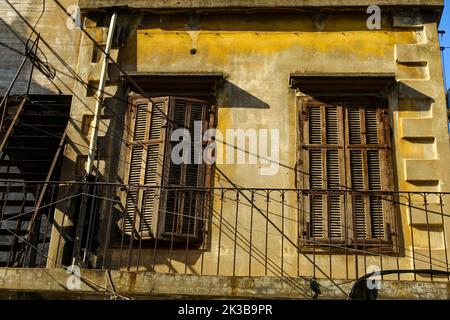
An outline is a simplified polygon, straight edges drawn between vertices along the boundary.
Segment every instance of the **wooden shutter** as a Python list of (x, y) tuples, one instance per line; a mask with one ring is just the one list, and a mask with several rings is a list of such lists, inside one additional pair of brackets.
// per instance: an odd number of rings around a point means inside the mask
[(388, 225), (391, 218), (390, 205), (383, 199), (387, 196), (381, 196), (380, 191), (385, 190), (392, 190), (390, 175), (388, 169), (391, 171), (389, 151), (389, 129), (384, 108), (376, 106), (348, 106), (346, 110), (347, 132), (348, 139), (345, 147), (349, 161), (347, 169), (349, 176), (350, 188), (357, 191), (352, 192), (351, 205), (354, 221), (354, 232), (353, 237), (358, 241), (375, 240), (387, 240)]
[(392, 190), (392, 181), (390, 159), (390, 143), (388, 114), (385, 108), (377, 106), (333, 105), (324, 104), (306, 97), (302, 102), (302, 136), (301, 147), (304, 166), (303, 170), (308, 173), (302, 187), (309, 190), (305, 199), (306, 208), (309, 214), (309, 227), (305, 230), (308, 237), (314, 239), (324, 239), (332, 241), (366, 241), (369, 246), (372, 240), (387, 241), (393, 217), (392, 205), (379, 193), (384, 190)]
[(189, 164), (176, 164), (170, 161), (170, 152), (172, 148), (177, 142), (172, 142), (168, 143), (166, 159), (167, 165), (164, 172), (165, 181), (164, 185), (168, 187), (165, 193), (164, 212), (164, 217), (161, 222), (160, 228), (161, 232), (161, 238), (177, 241), (178, 240), (184, 241), (188, 238), (198, 238), (201, 232), (203, 215), (204, 192), (196, 188), (205, 186), (205, 166), (202, 159), (200, 164), (194, 163), (194, 125), (197, 121), (202, 123), (202, 134), (208, 127), (207, 115), (208, 111), (207, 104), (202, 101), (194, 99), (176, 98), (171, 98), (170, 105), (170, 116), (173, 121), (170, 126), (172, 130), (179, 128), (185, 128), (189, 130), (191, 137), (191, 160)]
[[(156, 214), (159, 210), (159, 189), (157, 188), (162, 182), (163, 164), (166, 135), (165, 125), (169, 99), (158, 99), (150, 100), (141, 98), (132, 100), (130, 115), (132, 143), (129, 147), (129, 169), (126, 183), (128, 186), (125, 204), (125, 214), (122, 223), (122, 230), (133, 237), (145, 239), (149, 239), (155, 236), (154, 225), (154, 221), (157, 216)], [(142, 185), (148, 186), (145, 189)]]
[[(307, 161), (305, 171), (309, 172), (309, 179), (306, 185), (311, 191), (307, 199), (309, 212), (309, 229), (307, 232), (310, 238), (319, 239), (331, 239), (334, 241), (341, 241), (343, 238), (344, 214), (343, 195), (339, 190), (344, 182), (345, 175), (341, 169), (343, 165), (342, 112), (341, 108), (335, 106), (322, 104), (314, 102), (308, 102), (304, 104), (303, 113), (305, 115), (304, 128), (304, 140), (302, 145), (306, 152)], [(325, 190), (334, 190), (331, 192), (325, 192)]]

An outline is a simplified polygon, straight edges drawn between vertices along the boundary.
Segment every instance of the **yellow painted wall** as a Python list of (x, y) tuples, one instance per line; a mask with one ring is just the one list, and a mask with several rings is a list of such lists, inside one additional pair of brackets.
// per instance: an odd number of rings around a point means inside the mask
[[(448, 191), (449, 176), (445, 166), (449, 157), (446, 113), (436, 23), (428, 23), (412, 28), (393, 27), (388, 17), (383, 22), (383, 29), (378, 31), (366, 30), (366, 15), (348, 14), (326, 14), (324, 20), (307, 14), (285, 14), (249, 15), (223, 14), (207, 15), (195, 22), (182, 15), (153, 16), (130, 18), (137, 27), (132, 33), (125, 47), (113, 53), (128, 72), (222, 72), (226, 81), (217, 96), (218, 116), (218, 129), (224, 131), (228, 128), (237, 129), (263, 128), (280, 130), (280, 170), (275, 177), (261, 176), (258, 165), (219, 165), (219, 169), (236, 184), (246, 187), (275, 188), (295, 188), (295, 171), (297, 132), (295, 91), (289, 87), (289, 74), (294, 73), (395, 73), (399, 87), (389, 98), (394, 150), (394, 170), (397, 189), (405, 191)], [(234, 239), (218, 232), (220, 221), (213, 217), (210, 233), (210, 244), (207, 251), (191, 252), (187, 258), (184, 250), (176, 250), (171, 256), (168, 250), (157, 250), (155, 271), (216, 274), (219, 255), (221, 274), (249, 275), (250, 260), (252, 265), (251, 275), (277, 275), (282, 264), (286, 276), (314, 275), (311, 261), (298, 253), (296, 247), (298, 232), (295, 194), (285, 194), (289, 204), (283, 212), (276, 197), (268, 204), (272, 221), (285, 232), (291, 243), (272, 227), (266, 232), (266, 219), (255, 213), (252, 227), (252, 242), (255, 251), (259, 251), (271, 261), (267, 262), (250, 257), (243, 245), (250, 237), (250, 208), (246, 206), (235, 207), (235, 195), (231, 194), (221, 213), (223, 220), (234, 224), (236, 211), (239, 212), (238, 226), (243, 238), (236, 243)], [(412, 268), (411, 259), (406, 257), (395, 258), (370, 256), (323, 255), (315, 258), (319, 267), (335, 278), (346, 278), (364, 274), (367, 266), (383, 264), (383, 268)], [(410, 227), (407, 210), (402, 210), (400, 220), (405, 249), (410, 251), (413, 239), (422, 257), (421, 261), (429, 261), (428, 240), (423, 224)], [(432, 258), (445, 259), (443, 230), (449, 230), (450, 225), (447, 218), (444, 224), (431, 230)], [(86, 46), (81, 47), (79, 70), (87, 77), (97, 68), (88, 61), (93, 49), (85, 38)], [(153, 249), (145, 249), (141, 256), (140, 270), (153, 270)], [(66, 149), (66, 165), (65, 174), (70, 175), (77, 155), (82, 154), (82, 150)], [(79, 116), (91, 112), (77, 102), (72, 109), (72, 116)], [(69, 137), (77, 143), (87, 144), (79, 132), (73, 130)], [(224, 176), (215, 178), (215, 187), (230, 187)], [(264, 196), (258, 195), (256, 201), (259, 208), (268, 209)], [(110, 257), (111, 266), (115, 266), (120, 252), (117, 248)], [(216, 196), (214, 208), (216, 215), (220, 210), (220, 199)], [(274, 265), (273, 269), (267, 271), (265, 265)], [(87, 104), (93, 105), (93, 99), (87, 98)], [(123, 172), (123, 166), (119, 165), (119, 177)], [(241, 101), (242, 95), (253, 98)], [(190, 53), (193, 48), (199, 51), (194, 55)], [(316, 270), (315, 276), (321, 277), (320, 271)], [(281, 214), (287, 218), (283, 224)], [(117, 87), (108, 88), (113, 93)]]

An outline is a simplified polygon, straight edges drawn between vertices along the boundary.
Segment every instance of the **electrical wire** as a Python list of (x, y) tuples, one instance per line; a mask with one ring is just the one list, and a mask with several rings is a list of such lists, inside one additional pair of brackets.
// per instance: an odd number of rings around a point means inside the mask
[[(367, 254), (371, 256), (377, 256), (386, 258), (391, 259), (396, 257), (385, 254), (372, 251), (339, 245), (340, 244), (331, 243), (314, 239), (304, 239), (304, 241), (320, 245), (320, 246), (329, 247)], [(396, 248), (411, 252), (416, 255), (420, 255), (426, 258), (430, 258), (427, 260), (421, 259), (405, 254), (401, 257), (410, 258), (416, 261), (426, 263), (430, 263), (430, 260), (442, 263), (442, 265), (437, 265), (435, 266), (448, 269), (450, 264), (445, 261), (435, 258), (430, 257), (426, 255), (397, 245)], [(160, 210), (160, 212), (173, 215), (175, 216), (188, 218), (190, 220), (195, 220), (205, 222), (212, 222), (215, 220), (206, 218), (193, 216), (177, 212), (170, 211), (164, 210)], [(86, 194), (83, 195), (107, 201), (118, 203), (122, 203), (122, 201), (105, 197), (98, 196)], [(260, 232), (266, 235), (270, 235), (278, 237), (282, 236), (282, 233), (274, 233), (268, 232), (268, 233), (264, 230), (259, 230), (252, 227), (251, 231), (256, 232)], [(224, 219), (218, 211), (213, 208), (210, 209), (218, 215), (216, 217), (217, 221), (224, 220)], [(250, 230), (245, 227), (242, 223), (238, 221), (238, 226), (239, 224), (241, 230)], [(180, 189), (176, 188), (175, 190), (182, 191), (182, 190), (189, 191), (193, 191), (188, 188), (184, 189), (182, 188)], [(231, 225), (232, 226), (231, 222), (227, 222)], [(220, 194), (215, 193), (216, 196)], [(138, 234), (140, 232), (134, 231)]]
[[(88, 37), (94, 44), (98, 48), (107, 56), (108, 56), (112, 63), (118, 67), (120, 71), (124, 73), (128, 79), (129, 77), (132, 83), (135, 83), (126, 72), (122, 70), (119, 64), (113, 60), (95, 40), (89, 34), (82, 26), (81, 29)], [(406, 204), (402, 203), (398, 203), (394, 200), (387, 198), (380, 197), (381, 200), (385, 200), (391, 202), (395, 204), (399, 204), (413, 208), (419, 210), (426, 211), (429, 213), (441, 215), (443, 214), (439, 212), (435, 212), (431, 210), (426, 210), (422, 208), (413, 206)], [(304, 175), (310, 175), (308, 172), (304, 172), (300, 170), (291, 168), (281, 163), (276, 162), (279, 166), (285, 167), (300, 173)], [(338, 186), (346, 190), (350, 190), (356, 192), (362, 192), (352, 188), (345, 185), (340, 185)], [(165, 117), (167, 121), (174, 122), (164, 113), (161, 109), (161, 114)], [(139, 93), (146, 97), (146, 94), (141, 88)], [(129, 132), (132, 133), (132, 130), (123, 122), (124, 127), (128, 128)], [(61, 9), (65, 8), (56, 0), (54, 0), (60, 7)], [(25, 23), (27, 23), (30, 28), (32, 28), (26, 20), (22, 17)], [(69, 18), (74, 19), (66, 11), (65, 12), (69, 17)], [(43, 42), (47, 45), (46, 46), (50, 48), (47, 42)], [(118, 120), (124, 121), (117, 117), (116, 117)], [(67, 65), (67, 64), (64, 60), (64, 64)], [(141, 87), (137, 86), (138, 90)], [(320, 178), (324, 181), (326, 179)], [(225, 144), (225, 142), (219, 141)], [(20, 15), (17, 11), (15, 12)], [(76, 79), (80, 78), (78, 76)], [(82, 99), (78, 98), (80, 101)], [(126, 102), (125, 100), (121, 102)], [(272, 159), (267, 159), (270, 161)], [(148, 99), (152, 99), (148, 97)], [(54, 50), (51, 51), (54, 52)]]
[[(60, 3), (59, 2), (55, 0), (55, 2), (56, 2), (62, 7)], [(112, 58), (111, 60), (113, 61)], [(98, 44), (97, 43), (97, 45), (98, 45)], [(100, 47), (100, 49), (101, 49), (101, 48)]]
[[(115, 297), (118, 297), (124, 300), (133, 300), (132, 298), (119, 294), (116, 292), (88, 278), (81, 275), (81, 274), (79, 275), (75, 275), (77, 276), (81, 279), (96, 286), (101, 289), (102, 289), (111, 294)], [(15, 237), (22, 241), (26, 243), (35, 250), (40, 255), (49, 260), (56, 262), (56, 260), (42, 252), (39, 248), (35, 246), (27, 240), (13, 232), (12, 230), (6, 229), (9, 232)], [(71, 271), (71, 266), (66, 266), (61, 264), (61, 267), (67, 271), (68, 271), (73, 274), (74, 274), (72, 269)], [(41, 267), (41, 271), (46, 269)], [(56, 279), (52, 279), (55, 280), (56, 282)]]

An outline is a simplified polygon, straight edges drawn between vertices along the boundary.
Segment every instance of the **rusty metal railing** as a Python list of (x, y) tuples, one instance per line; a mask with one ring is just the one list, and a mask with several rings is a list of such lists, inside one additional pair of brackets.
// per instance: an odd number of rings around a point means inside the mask
[[(2, 182), (0, 195), (1, 213), (0, 235), (15, 240), (16, 255), (35, 251), (35, 262), (25, 258), (22, 266), (46, 266), (71, 265), (73, 240), (80, 239), (83, 267), (187, 274), (245, 276), (274, 276), (286, 279), (306, 278), (357, 279), (372, 270), (434, 270), (449, 271), (448, 245), (450, 213), (447, 209), (450, 193), (434, 192), (362, 192), (343, 190), (315, 190), (244, 188), (204, 188), (129, 186), (117, 184), (93, 183), (86, 189), (86, 183), (46, 182), (49, 196), (39, 209), (31, 205), (43, 183)], [(40, 221), (34, 241), (26, 241), (26, 218), (37, 210)], [(443, 277), (411, 273), (385, 275), (389, 279), (411, 280), (418, 279), (439, 280)], [(76, 234), (76, 219), (81, 202), (85, 200), (87, 213), (82, 234)], [(17, 259), (12, 255), (2, 252), (0, 259), (4, 266), (13, 266)]]

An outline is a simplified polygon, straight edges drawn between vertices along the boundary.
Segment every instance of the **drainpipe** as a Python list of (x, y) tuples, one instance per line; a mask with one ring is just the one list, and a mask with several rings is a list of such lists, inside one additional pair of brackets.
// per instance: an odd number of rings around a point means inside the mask
[[(86, 169), (85, 182), (91, 182), (95, 180), (93, 174), (92, 174), (96, 148), (101, 107), (103, 102), (105, 84), (110, 52), (113, 40), (113, 37), (117, 19), (117, 12), (114, 12), (111, 17), (106, 46), (103, 61), (97, 94), (97, 99), (94, 112), (93, 129), (91, 134)], [(83, 236), (86, 232), (85, 227), (86, 216), (89, 207), (88, 202), (89, 201), (85, 195), (83, 195), (78, 218), (72, 255), (72, 265), (85, 266), (88, 257), (87, 248), (84, 248), (83, 258), (80, 256)], [(83, 188), (83, 193), (91, 194), (93, 185), (85, 185)], [(90, 206), (92, 207), (92, 201), (90, 201)], [(90, 216), (94, 213), (90, 212)]]
[(108, 55), (104, 55), (97, 95), (97, 99), (94, 112), (93, 125), (93, 129), (91, 134), (89, 147), (88, 156), (86, 167), (86, 173), (87, 177), (92, 176), (92, 171), (94, 162), (95, 154), (95, 150), (97, 142), (98, 130), (100, 118), (100, 111), (103, 101), (104, 94), (103, 94), (105, 86), (107, 69), (108, 69), (109, 56), (113, 40), (113, 37), (117, 19), (117, 12), (114, 12), (111, 18), (110, 23), (108, 34), (105, 51)]

